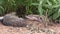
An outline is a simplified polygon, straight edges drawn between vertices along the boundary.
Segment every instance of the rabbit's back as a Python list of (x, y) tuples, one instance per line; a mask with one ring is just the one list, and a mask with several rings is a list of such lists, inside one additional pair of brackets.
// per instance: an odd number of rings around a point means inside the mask
[(20, 18), (16, 17), (18, 16), (9, 15), (5, 15), (3, 19), (3, 23), (4, 25), (13, 26), (25, 26), (25, 23), (23, 23), (24, 21), (24, 19)]

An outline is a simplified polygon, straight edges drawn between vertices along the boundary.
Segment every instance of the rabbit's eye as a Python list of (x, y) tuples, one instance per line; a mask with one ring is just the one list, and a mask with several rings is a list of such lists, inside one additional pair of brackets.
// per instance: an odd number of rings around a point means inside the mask
[(40, 19), (42, 19), (41, 17)]
[(42, 19), (41, 16), (39, 19), (43, 20)]

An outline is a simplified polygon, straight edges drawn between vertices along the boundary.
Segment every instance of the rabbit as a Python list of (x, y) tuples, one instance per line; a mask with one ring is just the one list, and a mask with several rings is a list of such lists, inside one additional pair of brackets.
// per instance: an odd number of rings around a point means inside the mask
[[(50, 19), (43, 15), (39, 16), (41, 15), (26, 15), (28, 16), (24, 16), (28, 19), (34, 21), (36, 21), (36, 25), (38, 21), (38, 24), (43, 23), (45, 28), (46, 27), (53, 25), (53, 23), (48, 20)], [(35, 24), (34, 22), (33, 24)]]
[(51, 25), (52, 25), (51, 19), (43, 15), (29, 15), (25, 16), (27, 19), (40, 22), (41, 23), (47, 23)]
[(3, 23), (5, 25), (10, 26), (19, 27), (26, 26), (26, 25), (23, 18), (20, 18), (11, 14), (8, 14), (4, 16), (2, 24)]
[(44, 21), (45, 17), (43, 14), (43, 16), (35, 15), (26, 15), (25, 17), (27, 18), (26, 22), (27, 24), (27, 28), (34, 31), (35, 30), (39, 32), (40, 31), (39, 28), (40, 30), (43, 24), (43, 28), (45, 25), (44, 26), (45, 20)]

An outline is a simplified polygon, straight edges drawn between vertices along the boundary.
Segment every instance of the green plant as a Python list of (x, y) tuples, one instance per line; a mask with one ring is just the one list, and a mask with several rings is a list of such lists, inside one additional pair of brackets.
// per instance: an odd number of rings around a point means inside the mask
[(35, 6), (37, 5), (39, 14), (42, 15), (44, 14), (42, 13), (45, 13), (48, 8), (48, 17), (49, 17), (55, 20), (58, 19), (56, 20), (60, 20), (59, 17), (60, 19), (60, 1), (58, 0), (36, 0), (40, 2), (38, 4), (37, 2), (32, 5), (36, 5)]
[(1, 16), (4, 12), (4, 7), (2, 5), (3, 1), (1, 0), (0, 1), (0, 14)]
[(7, 13), (10, 12), (15, 11), (16, 7), (15, 0), (0, 0), (0, 15), (4, 15), (6, 11)]
[[(0, 15), (5, 14), (6, 11), (8, 13), (8, 12), (16, 11), (18, 9), (19, 6), (21, 8), (22, 7), (25, 7), (21, 9), (24, 9), (25, 11), (22, 11), (22, 12), (24, 12), (25, 14), (39, 14), (39, 15), (44, 15), (45, 12), (46, 12), (46, 10), (48, 9), (48, 17), (54, 19), (54, 20), (60, 20), (60, 0), (0, 0)], [(21, 11), (20, 12), (21, 12)]]

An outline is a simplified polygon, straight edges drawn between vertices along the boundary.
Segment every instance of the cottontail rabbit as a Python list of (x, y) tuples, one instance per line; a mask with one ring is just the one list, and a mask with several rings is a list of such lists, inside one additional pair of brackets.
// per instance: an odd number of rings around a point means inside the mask
[(35, 30), (40, 31), (38, 30), (42, 28), (40, 27), (44, 27), (44, 24), (45, 20), (44, 22), (45, 16), (33, 15), (26, 15), (28, 16), (24, 16), (27, 18), (26, 23), (28, 23), (27, 27), (32, 30)]
[[(33, 25), (33, 27), (39, 29), (40, 28), (40, 24), (43, 23), (44, 27), (47, 27), (53, 24), (53, 23), (51, 23), (48, 18), (46, 18), (46, 16), (43, 15), (42, 16), (39, 16), (39, 15), (28, 15), (26, 16), (27, 19), (32, 20), (32, 21), (29, 22), (32, 22), (31, 24)], [(33, 22), (32, 21), (33, 21)]]
[(8, 15), (5, 15), (3, 19), (3, 23), (4, 25), (13, 26), (18, 26), (16, 27), (22, 26), (26, 26), (26, 25), (23, 18), (19, 18), (16, 16), (10, 14), (6, 14)]

